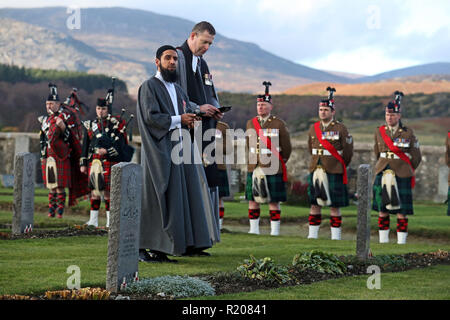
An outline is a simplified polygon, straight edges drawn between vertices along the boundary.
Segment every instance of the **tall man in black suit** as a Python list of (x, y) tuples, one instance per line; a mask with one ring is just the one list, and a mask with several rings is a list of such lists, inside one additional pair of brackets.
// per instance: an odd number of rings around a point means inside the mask
[[(186, 107), (186, 112), (189, 112), (202, 115), (202, 138), (207, 130), (211, 129), (216, 130), (217, 121), (221, 119), (224, 115), (217, 109), (220, 107), (217, 95), (208, 66), (203, 56), (212, 44), (216, 33), (214, 28), (209, 22), (203, 21), (196, 24), (193, 28), (188, 38), (181, 46), (177, 48), (178, 58), (177, 72), (178, 76), (177, 82), (184, 90), (187, 94), (190, 102)], [(211, 202), (213, 209), (213, 214), (212, 221), (219, 235), (219, 196), (218, 192), (219, 180), (218, 170), (215, 161), (206, 154), (205, 149), (210, 143), (215, 143), (213, 135), (209, 141), (196, 141), (202, 157), (204, 169), (208, 185), (210, 189)], [(211, 155), (215, 158), (215, 153)], [(217, 241), (220, 239), (213, 239)]]

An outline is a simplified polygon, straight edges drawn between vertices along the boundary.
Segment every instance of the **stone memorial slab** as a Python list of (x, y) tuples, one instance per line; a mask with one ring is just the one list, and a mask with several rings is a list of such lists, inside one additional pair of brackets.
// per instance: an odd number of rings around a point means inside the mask
[(8, 188), (13, 188), (14, 186), (14, 175), (7, 174), (3, 174), (2, 176), (1, 174), (1, 182), (3, 187)]
[(15, 154), (22, 153), (28, 153), (30, 150), (30, 140), (31, 140), (29, 136), (21, 135), (15, 137)]
[(139, 249), (140, 216), (141, 212), (142, 168), (139, 164), (122, 162), (112, 167), (111, 176), (110, 228), (109, 232), (107, 270), (106, 289), (112, 292), (117, 292), (126, 285), (133, 282), (137, 277), (138, 271)]
[(35, 165), (36, 157), (31, 153), (24, 153), (26, 152), (16, 154), (14, 164), (14, 199), (13, 208), (12, 231), (13, 234), (19, 234), (32, 231), (34, 219), (34, 193)]
[(241, 180), (240, 174), (241, 174), (240, 170), (236, 170), (232, 169), (234, 170), (229, 170), (229, 179), (230, 189), (230, 193), (235, 194), (235, 193), (239, 193), (240, 189), (240, 178)]
[(358, 204), (357, 229), (357, 239), (356, 254), (359, 259), (365, 260), (369, 257), (370, 249), (370, 228), (371, 190), (372, 170), (370, 165), (366, 164), (361, 164), (358, 168), (357, 184)]
[(449, 168), (446, 166), (440, 166), (438, 170), (438, 192), (436, 196), (436, 201), (438, 202), (442, 202), (446, 200), (448, 195), (448, 178)]

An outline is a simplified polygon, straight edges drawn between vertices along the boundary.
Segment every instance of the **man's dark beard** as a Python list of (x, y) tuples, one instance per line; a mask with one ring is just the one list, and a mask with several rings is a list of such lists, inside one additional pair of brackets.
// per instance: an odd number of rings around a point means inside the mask
[(172, 71), (171, 71), (168, 69), (166, 69), (161, 66), (160, 67), (160, 72), (163, 79), (167, 82), (171, 83), (176, 82), (177, 78), (177, 75), (176, 70)]

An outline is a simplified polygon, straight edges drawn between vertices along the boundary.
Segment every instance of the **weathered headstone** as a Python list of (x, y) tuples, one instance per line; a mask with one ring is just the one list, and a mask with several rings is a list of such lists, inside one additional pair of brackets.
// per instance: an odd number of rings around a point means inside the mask
[(13, 234), (19, 234), (31, 231), (34, 220), (34, 189), (35, 165), (36, 157), (31, 153), (24, 153), (26, 152), (16, 154), (14, 164), (14, 199), (13, 208), (12, 231)]
[(30, 150), (30, 137), (26, 135), (19, 135), (15, 137), (15, 154), (22, 153), (28, 153)]
[(14, 187), (14, 175), (6, 174), (2, 174), (0, 178), (1, 178), (1, 182), (3, 187), (8, 188)]
[(121, 287), (134, 281), (138, 271), (140, 222), (141, 206), (142, 174), (142, 167), (138, 164), (122, 162), (112, 167), (111, 176), (111, 185), (110, 226), (108, 244), (107, 277), (106, 282), (106, 289), (113, 292), (118, 292)]
[(440, 166), (438, 170), (438, 191), (436, 195), (434, 200), (438, 202), (443, 202), (447, 199), (448, 193), (448, 178), (449, 168), (446, 166)]
[(241, 171), (232, 169), (229, 173), (230, 189), (230, 193), (235, 194), (235, 193), (239, 193), (240, 189), (240, 172)]
[(369, 164), (363, 164), (358, 167), (357, 187), (358, 199), (357, 233), (357, 239), (356, 254), (358, 258), (362, 260), (366, 260), (369, 256), (370, 248), (370, 218), (371, 188), (370, 188), (372, 176), (372, 170)]
[(231, 169), (231, 165), (227, 164), (226, 167), (227, 176), (228, 180), (228, 185), (230, 193), (231, 194), (227, 197), (222, 198), (227, 201), (229, 200), (233, 200), (234, 198), (234, 194), (236, 193), (235, 188), (234, 189), (232, 184), (233, 174), (233, 170)]

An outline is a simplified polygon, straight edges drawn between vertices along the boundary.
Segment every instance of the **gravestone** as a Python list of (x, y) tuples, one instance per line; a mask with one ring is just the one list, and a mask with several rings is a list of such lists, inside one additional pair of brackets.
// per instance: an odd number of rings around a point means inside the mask
[(14, 187), (14, 175), (7, 174), (3, 174), (2, 176), (1, 174), (1, 180), (2, 186), (6, 188), (10, 188)]
[(15, 137), (15, 154), (22, 153), (28, 153), (30, 150), (30, 142), (31, 140), (29, 136), (24, 135), (20, 135)]
[(226, 201), (232, 201), (234, 198), (235, 191), (232, 187), (232, 172), (231, 165), (226, 165), (226, 170), (228, 181), (228, 185), (230, 193), (231, 194), (227, 197), (222, 198)]
[(43, 175), (41, 163), (40, 155), (39, 153), (35, 153), (36, 161), (36, 170), (35, 181), (36, 187), (41, 188), (46, 188), (46, 187), (43, 182)]
[(234, 195), (235, 193), (239, 193), (240, 191), (240, 170), (235, 170), (233, 169), (229, 171), (229, 177), (230, 189), (230, 193)]
[(372, 170), (369, 164), (363, 164), (358, 167), (357, 185), (358, 203), (357, 230), (357, 237), (356, 254), (359, 259), (365, 260), (369, 257), (370, 249), (370, 220), (371, 188)]
[(138, 270), (141, 203), (142, 177), (142, 167), (138, 164), (122, 162), (112, 167), (111, 178), (110, 226), (108, 244), (107, 272), (106, 289), (112, 292), (118, 292), (125, 285), (133, 282), (137, 276)]
[(33, 226), (34, 218), (34, 189), (35, 167), (35, 156), (31, 153), (24, 152), (16, 154), (14, 164), (14, 199), (13, 208), (12, 231), (13, 234), (20, 234), (26, 232), (30, 232)]
[(446, 166), (440, 166), (438, 170), (438, 191), (435, 197), (436, 197), (435, 201), (439, 202), (443, 202), (447, 199), (448, 193), (448, 180), (449, 168)]

